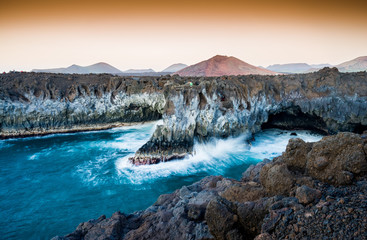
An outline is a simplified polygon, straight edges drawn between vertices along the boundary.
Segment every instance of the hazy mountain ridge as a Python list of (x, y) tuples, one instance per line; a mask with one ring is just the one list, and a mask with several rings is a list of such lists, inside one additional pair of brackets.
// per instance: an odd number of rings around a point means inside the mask
[(95, 64), (87, 66), (81, 66), (74, 64), (66, 68), (62, 68), (44, 69), (33, 69), (32, 72), (44, 72), (54, 73), (75, 74), (79, 74), (100, 73), (104, 73), (117, 74), (122, 73), (122, 71), (108, 64), (103, 62), (100, 62)]
[(341, 72), (351, 72), (366, 71), (367, 69), (367, 56), (362, 56), (352, 60), (342, 63), (336, 66)]
[(182, 63), (179, 63), (171, 65), (163, 70), (161, 71), (164, 72), (171, 72), (173, 73), (181, 70), (189, 66), (187, 65)]
[[(296, 63), (288, 63), (286, 64), (277, 64), (269, 65), (269, 66), (265, 68), (267, 69), (281, 73), (306, 73), (315, 72), (325, 67), (334, 67), (334, 65), (328, 64), (329, 63), (319, 64)], [(342, 64), (335, 65), (335, 67), (337, 67), (339, 71), (344, 72), (353, 72), (366, 71), (367, 69), (367, 56), (362, 56), (352, 60), (341, 63)]]
[[(218, 55), (211, 58), (189, 66), (185, 64), (179, 63), (171, 65), (160, 72), (156, 72), (152, 68), (144, 69), (129, 69), (125, 71), (122, 71), (109, 64), (102, 62), (87, 66), (82, 66), (74, 64), (66, 68), (38, 69), (33, 69), (32, 72), (45, 72), (52, 73), (75, 74), (91, 74), (89, 73), (99, 74), (104, 73), (128, 76), (154, 76), (165, 75), (174, 73), (183, 76), (211, 76), (234, 75), (247, 75), (251, 74), (268, 75), (273, 75), (279, 73), (285, 74), (300, 73), (308, 73), (317, 71), (325, 67), (333, 67), (333, 65), (327, 63), (321, 64), (294, 63), (278, 64), (269, 65), (268, 67), (257, 67), (247, 63), (237, 58)], [(335, 66), (342, 72), (350, 72), (367, 71), (367, 56), (362, 56)]]
[(286, 64), (277, 64), (269, 65), (266, 69), (277, 72), (282, 73), (305, 73), (314, 72), (319, 70), (325, 67), (333, 67), (333, 65), (329, 64), (317, 64), (297, 63), (288, 63)]
[(312, 68), (312, 66), (311, 66), (306, 63), (289, 63), (287, 64), (276, 64), (268, 66), (266, 69), (277, 72), (282, 73), (303, 73)]
[(147, 69), (129, 69), (125, 71), (122, 72), (124, 73), (152, 73), (156, 72), (152, 69), (151, 68)]

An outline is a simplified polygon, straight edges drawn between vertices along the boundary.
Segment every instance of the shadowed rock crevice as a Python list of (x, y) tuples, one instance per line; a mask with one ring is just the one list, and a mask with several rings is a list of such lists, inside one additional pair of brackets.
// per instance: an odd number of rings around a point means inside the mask
[(353, 131), (352, 132), (356, 133), (361, 134), (366, 131), (367, 131), (367, 124), (363, 124), (365, 125), (359, 123), (357, 124), (355, 124), (353, 128)]
[(201, 110), (204, 109), (207, 104), (207, 100), (205, 96), (204, 96), (202, 92), (200, 92), (199, 95), (199, 107)]
[(273, 113), (269, 113), (268, 121), (262, 124), (261, 127), (262, 129), (277, 128), (285, 130), (311, 130), (323, 134), (329, 134), (326, 123), (321, 117), (302, 112), (300, 107), (290, 107), (288, 108), (282, 108)]

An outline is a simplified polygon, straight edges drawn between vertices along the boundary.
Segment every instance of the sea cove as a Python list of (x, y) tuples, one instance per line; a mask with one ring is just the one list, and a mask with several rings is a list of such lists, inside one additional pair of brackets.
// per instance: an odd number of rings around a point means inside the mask
[(185, 159), (161, 164), (137, 167), (130, 164), (127, 158), (149, 139), (157, 123), (142, 125), (118, 128), (104, 131), (53, 135), (42, 137), (35, 137), (19, 139), (0, 140), (1, 185), (0, 183), (1, 226), (9, 226), (1, 229), (1, 236), (6, 239), (49, 239), (56, 235), (62, 235), (72, 231), (81, 222), (87, 219), (97, 218), (104, 213), (108, 216), (117, 211), (128, 213), (147, 208), (156, 201), (159, 195), (172, 192), (185, 185), (189, 185), (209, 175), (219, 175), (239, 179), (250, 164), (255, 164), (265, 158), (272, 158), (281, 154), (290, 138), (300, 137), (306, 141), (318, 141), (322, 136), (306, 131), (297, 131), (298, 136), (291, 136), (289, 131), (270, 129), (255, 135), (255, 139), (250, 147), (245, 141), (244, 137), (231, 138), (226, 140), (216, 139), (208, 143), (195, 145), (195, 154)]

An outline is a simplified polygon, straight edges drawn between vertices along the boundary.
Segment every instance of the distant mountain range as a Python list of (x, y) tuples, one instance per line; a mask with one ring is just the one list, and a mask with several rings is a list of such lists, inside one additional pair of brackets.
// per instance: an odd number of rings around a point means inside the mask
[(357, 58), (350, 61), (345, 62), (335, 66), (328, 64), (311, 64), (311, 65), (304, 63), (299, 63), (279, 64), (271, 65), (266, 68), (266, 69), (281, 73), (303, 73), (314, 72), (320, 70), (321, 68), (328, 67), (336, 67), (341, 72), (350, 72), (367, 71), (367, 56), (363, 56)]
[(211, 76), (234, 75), (247, 75), (251, 74), (266, 75), (274, 75), (278, 73), (272, 71), (254, 66), (247, 63), (241, 60), (231, 56), (232, 57), (217, 55), (209, 59), (187, 67), (174, 73), (183, 76)]
[(84, 66), (75, 65), (75, 64), (70, 66), (66, 68), (43, 69), (35, 69), (31, 70), (34, 72), (47, 72), (54, 73), (75, 74), (80, 74), (99, 73), (103, 73), (118, 74), (123, 72), (120, 70), (106, 63), (102, 62), (91, 65), (83, 67)]
[[(244, 75), (253, 74), (266, 75), (300, 73), (304, 73), (313, 72), (325, 67), (335, 67), (329, 64), (315, 64), (299, 63), (277, 64), (271, 65), (266, 68), (254, 66), (234, 57), (230, 57), (218, 55), (209, 59), (190, 66), (180, 63), (174, 64), (166, 68), (161, 72), (156, 72), (152, 69), (131, 69), (124, 71), (122, 71), (106, 63), (102, 62), (87, 66), (72, 65), (66, 68), (40, 69), (33, 69), (32, 72), (45, 72), (71, 74), (85, 74), (94, 73), (96, 74), (105, 73), (126, 76), (157, 76), (169, 74), (177, 74), (183, 76), (210, 76), (233, 75)], [(367, 56), (362, 56), (335, 66), (342, 72), (348, 72), (367, 71)]]
[(318, 64), (310, 65), (306, 63), (291, 63), (287, 64), (276, 64), (268, 66), (266, 69), (280, 73), (286, 73), (284, 74), (291, 73), (304, 73), (309, 72), (314, 70), (316, 71), (319, 69), (326, 67), (332, 67), (332, 65), (328, 64)]
[(100, 62), (89, 66), (80, 66), (74, 64), (66, 68), (41, 69), (33, 69), (32, 72), (47, 72), (52, 73), (75, 74), (88, 74), (92, 73), (96, 74), (105, 73), (109, 74), (129, 76), (129, 75), (142, 76), (156, 76), (168, 74), (173, 73), (188, 66), (181, 63), (171, 65), (165, 69), (161, 72), (156, 72), (152, 69), (131, 69), (124, 71), (122, 71), (104, 62)]
[(188, 65), (180, 63), (176, 64), (174, 64), (168, 67), (161, 71), (164, 72), (169, 72), (173, 73), (178, 71), (187, 67)]
[(152, 73), (156, 72), (152, 69), (130, 69), (128, 70), (122, 72), (124, 73)]
[(350, 61), (345, 62), (340, 64), (336, 66), (341, 72), (351, 72), (366, 71), (367, 69), (367, 56), (361, 56), (363, 57), (359, 57)]

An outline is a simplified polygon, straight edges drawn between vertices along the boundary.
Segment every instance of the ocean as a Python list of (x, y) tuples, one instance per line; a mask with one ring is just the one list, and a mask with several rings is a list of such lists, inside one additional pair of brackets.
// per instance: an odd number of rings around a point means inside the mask
[(242, 174), (249, 166), (266, 158), (270, 159), (280, 155), (285, 149), (289, 139), (299, 137), (306, 141), (318, 141), (323, 136), (307, 131), (294, 131), (298, 136), (292, 136), (290, 131), (275, 129), (269, 129), (258, 133), (250, 145), (246, 141), (246, 135), (225, 139), (213, 139), (206, 143), (194, 143), (194, 154), (182, 160), (144, 166), (133, 166), (128, 161), (138, 148), (148, 141), (158, 122), (101, 131), (67, 134), (57, 134), (40, 137), (0, 140), (0, 239), (49, 239), (56, 235), (64, 235), (75, 230), (79, 223), (104, 215), (108, 217), (117, 211), (128, 213), (147, 208), (156, 201), (159, 195), (172, 192), (185, 185), (189, 185), (209, 175), (221, 175), (239, 180)]

